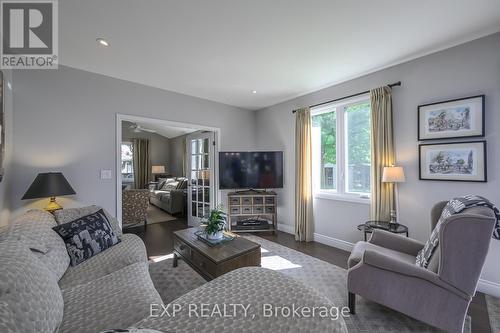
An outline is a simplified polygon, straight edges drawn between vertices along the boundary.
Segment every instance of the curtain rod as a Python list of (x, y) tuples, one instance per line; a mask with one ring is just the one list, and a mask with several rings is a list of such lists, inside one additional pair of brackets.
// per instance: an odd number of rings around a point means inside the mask
[[(369, 93), (371, 91), (369, 90), (367, 91), (365, 91), (347, 96), (335, 99), (320, 103), (309, 106), (311, 108), (334, 102), (350, 98), (358, 96)], [(401, 81), (396, 82), (391, 84), (386, 85), (392, 88), (396, 86), (401, 86)], [(296, 111), (297, 110), (293, 110), (292, 113), (295, 113)]]

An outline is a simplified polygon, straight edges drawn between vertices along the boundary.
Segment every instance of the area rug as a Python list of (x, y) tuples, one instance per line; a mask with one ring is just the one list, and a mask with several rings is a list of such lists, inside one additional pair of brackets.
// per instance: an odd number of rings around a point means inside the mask
[(157, 262), (151, 261), (149, 267), (151, 278), (164, 303), (167, 304), (190, 291), (206, 283), (207, 281), (182, 260), (178, 260), (178, 266), (173, 268), (173, 255), (167, 255), (167, 256), (156, 258)]
[(176, 220), (177, 218), (158, 208), (150, 204), (148, 207), (146, 220), (148, 225), (151, 224), (165, 222)]
[(490, 320), (490, 325), (493, 333), (500, 333), (500, 300), (499, 298), (495, 298), (489, 295), (485, 295), (487, 304), (488, 312)]
[[(339, 307), (347, 306), (347, 300), (346, 283), (347, 271), (339, 267), (289, 248), (253, 235), (245, 237), (261, 245), (262, 256), (261, 265), (266, 268), (273, 269), (302, 281), (307, 285), (320, 291)], [(357, 297), (357, 315), (344, 318), (349, 332), (369, 332), (374, 333), (397, 332), (441, 332), (441, 331), (376, 303)], [(150, 270), (152, 279), (164, 302), (167, 303), (204, 283), (204, 279), (182, 261), (179, 261), (179, 266), (173, 269), (171, 256), (167, 256), (168, 259), (150, 264)], [(470, 332), (470, 318), (468, 318), (464, 332)]]

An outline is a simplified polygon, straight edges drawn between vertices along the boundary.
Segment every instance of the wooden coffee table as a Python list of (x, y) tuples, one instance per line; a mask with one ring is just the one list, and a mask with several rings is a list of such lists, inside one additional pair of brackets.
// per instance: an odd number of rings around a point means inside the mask
[(228, 272), (242, 267), (253, 266), (260, 266), (261, 262), (261, 256), (260, 245), (241, 237), (237, 237), (234, 239), (214, 246), (210, 246), (198, 238), (194, 233), (199, 229), (195, 228), (189, 228), (174, 232), (174, 255), (173, 266), (176, 267), (178, 259), (183, 259), (195, 270), (208, 280), (213, 279)]

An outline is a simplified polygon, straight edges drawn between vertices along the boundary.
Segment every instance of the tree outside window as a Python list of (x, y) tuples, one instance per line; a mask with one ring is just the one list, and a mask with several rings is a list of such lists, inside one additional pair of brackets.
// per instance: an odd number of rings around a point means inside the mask
[(370, 193), (371, 144), (370, 105), (368, 98), (351, 102), (346, 102), (322, 106), (311, 110), (312, 116), (313, 174), (313, 183), (316, 192), (334, 192), (338, 194), (355, 195), (366, 195)]

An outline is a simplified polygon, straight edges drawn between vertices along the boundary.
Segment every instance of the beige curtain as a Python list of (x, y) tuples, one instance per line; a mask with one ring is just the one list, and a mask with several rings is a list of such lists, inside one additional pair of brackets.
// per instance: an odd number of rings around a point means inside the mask
[(296, 110), (296, 151), (295, 164), (296, 168), (295, 183), (295, 239), (298, 241), (311, 241), (313, 238), (313, 225), (314, 227), (313, 216), (312, 189), (312, 153), (311, 130), (312, 130), (310, 109), (308, 107)]
[(133, 157), (134, 179), (134, 185), (136, 189), (142, 189), (147, 188), (147, 185), (150, 180), (150, 173), (151, 169), (150, 154), (149, 140), (145, 139), (133, 139)]
[(395, 155), (393, 137), (392, 97), (390, 87), (384, 86), (371, 91), (371, 156), (371, 212), (370, 210), (371, 219), (388, 221), (390, 218), (390, 212), (394, 203), (394, 193), (393, 188), (390, 183), (382, 183), (383, 167), (388, 166), (395, 165)]

